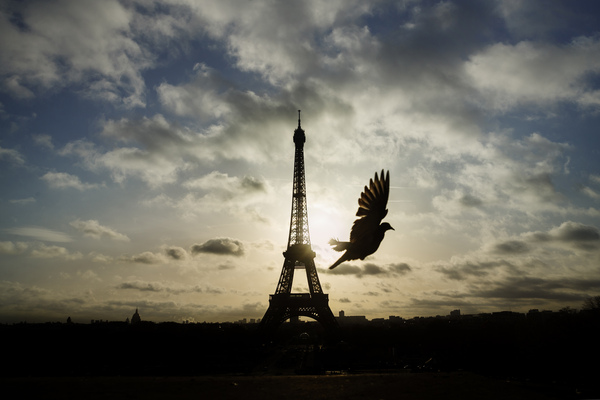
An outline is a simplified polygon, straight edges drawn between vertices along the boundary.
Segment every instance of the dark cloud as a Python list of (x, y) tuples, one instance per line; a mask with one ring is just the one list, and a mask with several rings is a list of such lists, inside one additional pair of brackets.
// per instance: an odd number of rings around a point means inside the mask
[(353, 275), (362, 276), (362, 268), (361, 268), (357, 266), (345, 263), (332, 270), (326, 269), (328, 270), (321, 270), (322, 273), (330, 274), (335, 275)]
[(464, 280), (470, 277), (483, 277), (488, 275), (490, 270), (503, 266), (507, 266), (511, 268), (515, 268), (512, 264), (503, 260), (497, 260), (499, 261), (466, 262), (462, 264), (458, 264), (447, 267), (445, 266), (439, 266), (435, 267), (435, 270), (446, 276), (448, 279), (455, 280)]
[(531, 242), (545, 242), (556, 241), (571, 245), (584, 250), (592, 250), (600, 248), (600, 230), (596, 227), (571, 221), (563, 222), (559, 227), (553, 229), (548, 232), (533, 232), (524, 236)]
[(366, 276), (384, 276), (397, 274), (398, 275), (404, 275), (411, 272), (411, 268), (408, 264), (404, 263), (391, 264), (383, 267), (373, 263), (365, 263), (362, 267), (360, 266), (345, 263), (332, 270), (319, 270), (323, 273), (337, 275), (353, 275), (359, 278)]
[(584, 289), (596, 289), (600, 288), (600, 280), (592, 280), (588, 281), (582, 280), (549, 279), (530, 277), (512, 277), (500, 282), (495, 283), (489, 288), (485, 288), (471, 291), (470, 296), (478, 297), (500, 299), (508, 299), (523, 300), (536, 299), (562, 301), (562, 302), (583, 301), (585, 294), (577, 291)]
[(440, 314), (446, 314), (450, 309), (458, 308), (467, 313), (473, 313), (499, 311), (502, 304), (509, 304), (513, 306), (524, 307), (526, 312), (528, 306), (532, 308), (570, 304), (582, 304), (589, 292), (596, 293), (600, 288), (600, 279), (565, 279), (559, 278), (548, 279), (523, 276), (525, 277), (510, 277), (501, 281), (493, 282), (483, 282), (469, 287), (461, 291), (444, 291), (437, 290), (422, 298), (412, 298), (409, 307), (418, 309), (431, 310), (438, 309)]
[(264, 181), (258, 179), (254, 177), (249, 176), (245, 176), (241, 181), (241, 187), (246, 190), (248, 191), (257, 192), (266, 192), (267, 188)]
[(588, 243), (600, 241), (600, 233), (598, 228), (570, 221), (562, 224), (554, 232), (559, 240), (570, 242)]
[(128, 282), (125, 282), (117, 286), (117, 289), (131, 289), (141, 291), (155, 292), (159, 292), (163, 291), (163, 289), (158, 287), (155, 285), (151, 283)]
[(404, 275), (412, 271), (411, 267), (408, 264), (404, 263), (400, 263), (396, 264), (391, 264), (389, 268), (392, 272), (402, 275)]
[(508, 254), (520, 254), (528, 252), (530, 249), (528, 245), (525, 242), (517, 240), (512, 240), (500, 243), (499, 243), (494, 246), (495, 253)]
[(178, 247), (170, 247), (165, 249), (165, 254), (170, 258), (176, 260), (183, 260), (187, 258), (187, 253), (184, 248)]
[(470, 207), (477, 207), (482, 205), (483, 201), (480, 199), (476, 197), (469, 194), (466, 194), (460, 198), (459, 201), (463, 206)]
[(386, 270), (376, 264), (368, 263), (364, 265), (363, 270), (363, 275), (377, 275), (386, 274), (387, 272)]
[(560, 198), (559, 194), (556, 190), (554, 185), (552, 181), (552, 176), (548, 173), (544, 173), (531, 176), (522, 180), (525, 185), (526, 190), (538, 197), (541, 201), (554, 202)]
[(155, 293), (163, 292), (176, 295), (182, 294), (193, 293), (222, 293), (218, 291), (211, 288), (203, 289), (199, 286), (179, 287), (174, 287), (166, 286), (162, 283), (144, 282), (135, 281), (133, 282), (124, 282), (117, 286), (117, 289), (126, 290), (135, 290), (143, 292), (157, 292)]
[(237, 240), (229, 238), (218, 238), (214, 239), (211, 239), (201, 244), (193, 245), (191, 249), (191, 253), (195, 255), (202, 253), (216, 254), (221, 255), (225, 255), (242, 256), (245, 252), (243, 243)]

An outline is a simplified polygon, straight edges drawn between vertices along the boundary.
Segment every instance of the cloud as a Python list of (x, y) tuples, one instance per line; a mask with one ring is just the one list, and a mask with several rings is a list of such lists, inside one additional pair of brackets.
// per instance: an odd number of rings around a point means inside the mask
[(82, 183), (80, 179), (76, 176), (68, 173), (62, 173), (48, 172), (39, 179), (41, 179), (47, 182), (50, 187), (55, 188), (63, 189), (68, 188), (73, 188), (82, 191), (98, 188), (101, 186), (97, 184)]
[(568, 247), (573, 247), (580, 249), (591, 251), (600, 249), (600, 230), (596, 227), (572, 221), (566, 221), (559, 226), (553, 228), (546, 232), (541, 231), (529, 232), (521, 236), (531, 244), (535, 244), (542, 245), (546, 243), (556, 244), (560, 243)]
[(91, 281), (102, 282), (102, 280), (94, 271), (90, 270), (85, 270), (87, 271), (78, 271), (77, 274), (78, 277), (86, 281)]
[(413, 271), (409, 264), (405, 263), (398, 263), (396, 264), (390, 264), (389, 269), (392, 272), (400, 275), (404, 275)]
[(493, 44), (478, 53), (471, 56), (465, 67), (466, 75), (481, 95), (477, 100), (489, 109), (494, 109), (503, 112), (522, 104), (548, 105), (560, 101), (573, 101), (583, 105), (597, 105), (598, 94), (587, 85), (586, 74), (600, 68), (600, 41), (596, 38), (580, 37), (565, 45), (556, 45), (526, 41), (519, 42), (515, 45), (502, 43)]
[(121, 256), (119, 259), (120, 261), (133, 263), (146, 264), (157, 264), (165, 262), (165, 258), (162, 254), (158, 254), (147, 251), (136, 255), (130, 256)]
[(71, 242), (72, 238), (68, 235), (64, 233), (57, 231), (44, 228), (36, 227), (19, 227), (15, 228), (8, 228), (4, 231), (10, 234), (28, 237), (38, 240), (44, 241), (59, 242)]
[(2, 161), (3, 160), (15, 165), (21, 165), (25, 164), (25, 160), (22, 154), (16, 150), (12, 149), (8, 149), (0, 147), (0, 161)]
[(221, 173), (217, 171), (213, 171), (208, 174), (199, 178), (184, 182), (183, 186), (191, 191), (181, 199), (176, 201), (174, 206), (182, 210), (187, 214), (225, 212), (239, 218), (261, 223), (269, 223), (269, 219), (264, 216), (264, 212), (261, 208), (270, 203), (270, 196), (272, 189), (264, 179), (247, 176), (239, 177)]
[[(223, 126), (215, 127), (218, 131), (199, 132), (167, 120), (162, 114), (156, 114), (152, 118), (107, 120), (101, 121), (101, 136), (114, 143), (114, 149), (107, 151), (86, 140), (69, 141), (59, 152), (62, 156), (75, 155), (81, 158), (85, 166), (93, 172), (108, 171), (115, 182), (123, 183), (129, 178), (137, 178), (154, 188), (167, 184), (176, 182), (180, 174), (204, 163), (234, 159), (242, 159), (253, 162), (268, 158), (272, 159), (281, 145), (281, 141), (273, 141), (271, 135), (277, 131), (267, 129), (265, 134), (265, 126), (254, 117), (248, 126), (242, 127), (230, 121), (232, 133), (222, 132)], [(215, 183), (220, 190), (230, 190), (235, 186), (246, 193), (250, 193), (268, 189), (264, 181), (258, 178), (247, 176), (240, 178), (232, 177), (216, 172), (212, 175), (185, 182), (185, 187), (192, 189), (207, 188)], [(235, 144), (236, 136), (244, 133), (250, 133), (239, 138), (240, 142)], [(279, 113), (274, 120), (281, 121), (283, 116)], [(257, 109), (251, 112), (260, 114)], [(266, 148), (261, 144), (267, 144)]]
[(47, 148), (51, 150), (55, 149), (54, 148), (54, 145), (52, 141), (52, 137), (50, 135), (44, 134), (38, 134), (40, 135), (35, 135), (33, 136), (34, 142), (36, 145)]
[(596, 227), (570, 221), (568, 221), (561, 224), (560, 226), (549, 231), (549, 235), (556, 240), (566, 243), (572, 244), (578, 248), (589, 250), (595, 250), (600, 249), (600, 231)]
[(557, 239), (562, 241), (569, 242), (589, 243), (590, 242), (600, 242), (600, 231), (595, 227), (570, 221), (568, 221), (563, 223), (557, 228), (552, 229), (549, 233)]
[(345, 263), (332, 270), (328, 269), (320, 269), (321, 273), (336, 275), (353, 275), (359, 278), (362, 278), (366, 276), (381, 276), (404, 275), (412, 271), (411, 267), (408, 264), (404, 263), (389, 264), (385, 266), (380, 266), (373, 263), (366, 263), (361, 266), (353, 265), (354, 264)]
[(60, 0), (55, 2), (43, 2), (31, 7), (16, 5), (0, 15), (0, 46), (3, 50), (0, 60), (0, 75), (5, 76), (4, 88), (16, 97), (29, 98), (40, 92), (63, 87), (68, 84), (79, 84), (83, 86), (80, 95), (124, 105), (128, 107), (143, 106), (145, 86), (140, 71), (153, 64), (154, 56), (139, 45), (132, 36), (133, 11), (114, 0), (108, 0), (101, 5), (93, 1)]
[(20, 242), (4, 241), (0, 243), (0, 254), (20, 254), (24, 253), (27, 249), (29, 247), (27, 243)]
[(267, 192), (269, 189), (265, 181), (251, 176), (245, 176), (241, 178), (237, 177), (231, 177), (226, 174), (221, 173), (217, 171), (213, 171), (208, 174), (200, 178), (184, 182), (183, 186), (192, 189), (199, 189), (212, 192), (219, 192), (224, 198), (230, 198), (234, 196), (237, 198), (240, 196)]
[(30, 256), (37, 258), (62, 258), (68, 260), (75, 260), (82, 259), (83, 255), (79, 252), (71, 252), (64, 247), (56, 246), (49, 246), (42, 244), (39, 248), (32, 251)]
[(482, 205), (483, 201), (480, 199), (476, 197), (469, 194), (464, 194), (459, 200), (459, 202), (463, 205), (467, 207), (477, 207)]
[(169, 246), (164, 249), (165, 253), (166, 254), (168, 258), (178, 261), (187, 259), (188, 257), (188, 252), (184, 249), (180, 247), (173, 246)]
[(454, 260), (448, 265), (440, 265), (434, 266), (435, 270), (451, 280), (455, 280), (460, 281), (475, 277), (480, 278), (486, 277), (494, 271), (502, 267), (506, 267), (510, 268), (515, 267), (510, 262), (501, 259), (495, 260), (479, 260), (475, 259), (471, 260)]
[(600, 193), (597, 192), (591, 188), (585, 186), (581, 188), (582, 192), (591, 198), (595, 200), (600, 200)]
[(117, 289), (121, 289), (126, 290), (131, 289), (140, 291), (145, 292), (160, 292), (164, 290), (161, 286), (153, 283), (130, 282), (124, 282), (117, 286)]
[(110, 228), (100, 225), (97, 220), (91, 220), (83, 221), (78, 219), (69, 223), (69, 224), (80, 232), (84, 234), (84, 236), (91, 237), (96, 239), (107, 238), (112, 240), (121, 241), (131, 241), (126, 235), (119, 233), (115, 231)]
[(505, 242), (499, 243), (495, 245), (495, 252), (502, 254), (520, 254), (528, 252), (530, 249), (528, 245), (525, 242), (516, 240), (511, 240)]
[(10, 203), (15, 204), (23, 205), (35, 203), (36, 201), (36, 199), (32, 197), (27, 197), (29, 198), (20, 199), (10, 200)]
[(196, 244), (192, 246), (191, 251), (192, 255), (197, 255), (203, 253), (222, 255), (231, 255), (239, 257), (243, 255), (245, 251), (243, 243), (237, 240), (229, 238), (217, 238), (215, 239), (211, 239), (201, 244)]
[(510, 277), (505, 280), (493, 283), (490, 288), (478, 289), (472, 291), (468, 296), (487, 298), (514, 299), (522, 300), (531, 299), (536, 299), (557, 300), (562, 302), (583, 301), (586, 296), (580, 291), (600, 290), (600, 280), (576, 279), (550, 279), (530, 277)]
[(129, 282), (124, 282), (116, 286), (117, 289), (124, 290), (134, 290), (142, 292), (163, 293), (177, 295), (195, 293), (201, 293), (218, 294), (223, 293), (221, 289), (210, 287), (202, 288), (198, 286), (188, 286), (176, 284), (175, 283), (134, 281)]

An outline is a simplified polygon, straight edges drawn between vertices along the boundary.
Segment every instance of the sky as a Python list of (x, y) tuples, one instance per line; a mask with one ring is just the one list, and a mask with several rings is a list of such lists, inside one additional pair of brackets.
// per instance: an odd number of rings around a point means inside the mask
[[(443, 1), (313, 0), (309, 1), (151, 0), (2, 0), (0, 10), (0, 322), (126, 320), (138, 307), (142, 320), (163, 321), (220, 322), (263, 317), (282, 270), (290, 223), (294, 152), (293, 134), (300, 109), (307, 140), (304, 149), (310, 236), (318, 273), (332, 311), (375, 318), (447, 315), (457, 308), (464, 314), (504, 311), (580, 309), (586, 297), (600, 295), (600, 3), (588, 1)], [(380, 170), (389, 170), (391, 185), (386, 221), (393, 225), (375, 255), (327, 270), (339, 255), (327, 243), (331, 237), (347, 241), (363, 186)], [(306, 276), (297, 271), (293, 291), (307, 292)]]

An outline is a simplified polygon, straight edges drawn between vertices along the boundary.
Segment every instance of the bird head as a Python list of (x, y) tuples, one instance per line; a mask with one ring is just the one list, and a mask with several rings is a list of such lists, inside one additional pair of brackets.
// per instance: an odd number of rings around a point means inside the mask
[(388, 230), (395, 230), (389, 223), (385, 222), (380, 225), (380, 229), (384, 232)]

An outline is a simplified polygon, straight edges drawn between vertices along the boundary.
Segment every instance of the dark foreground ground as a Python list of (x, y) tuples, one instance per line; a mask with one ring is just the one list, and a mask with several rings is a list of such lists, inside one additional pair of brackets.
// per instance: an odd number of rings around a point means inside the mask
[(316, 400), (398, 399), (408, 400), (473, 399), (493, 399), (532, 400), (578, 398), (576, 392), (569, 392), (568, 388), (494, 379), (466, 372), (451, 372), (447, 373), (394, 373), (346, 375), (241, 376), (154, 377), (56, 377), (4, 378), (0, 379), (4, 393), (18, 394), (20, 398), (55, 399), (146, 399), (206, 399), (265, 400), (272, 399), (301, 400), (312, 399)]
[(316, 323), (284, 324), (268, 339), (258, 332), (257, 325), (149, 323), (134, 325), (119, 323), (70, 324), (60, 323), (0, 325), (0, 336), (4, 349), (0, 363), (0, 384), (4, 393), (18, 393), (19, 398), (68, 399), (188, 399), (331, 399), (600, 399), (600, 316), (596, 314), (577, 315), (565, 314), (546, 319), (532, 320), (519, 317), (451, 321), (431, 319), (411, 323), (341, 327), (341, 337), (332, 338)]

